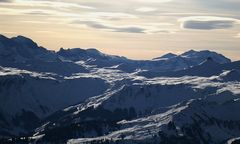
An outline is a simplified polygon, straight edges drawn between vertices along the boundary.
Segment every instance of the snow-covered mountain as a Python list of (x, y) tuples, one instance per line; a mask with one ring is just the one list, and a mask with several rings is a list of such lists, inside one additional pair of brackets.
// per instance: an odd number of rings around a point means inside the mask
[(180, 70), (174, 71), (161, 72), (157, 71), (150, 71), (148, 70), (144, 71), (140, 71), (139, 70), (138, 75), (150, 78), (157, 77), (174, 77), (191, 76), (196, 76), (209, 77), (215, 75), (217, 75), (221, 73), (225, 70), (227, 70), (240, 69), (240, 62), (238, 61), (229, 63), (225, 63), (221, 64), (215, 61), (211, 58), (207, 58), (207, 59), (198, 65), (191, 67), (187, 69)]
[(78, 48), (70, 49), (65, 49), (61, 48), (58, 52), (50, 51), (38, 45), (30, 39), (23, 36), (19, 36), (11, 38), (8, 38), (0, 34), (0, 65), (8, 67), (14, 67), (28, 70), (32, 71), (51, 72), (60, 74), (64, 75), (68, 75), (79, 72), (89, 72), (86, 68), (82, 67), (83, 64), (93, 67), (101, 68), (105, 67), (122, 70), (126, 72), (133, 72), (139, 69), (145, 70), (156, 71), (169, 71), (182, 70), (194, 66), (198, 65), (204, 61), (209, 57), (218, 63), (227, 63), (231, 61), (222, 55), (214, 52), (208, 51), (194, 51), (192, 50), (182, 54), (181, 55), (169, 54), (163, 56), (152, 60), (132, 60), (122, 57), (111, 55), (104, 54), (95, 49), (88, 49), (86, 50)]
[[(230, 128), (239, 126), (239, 118), (233, 116), (238, 114), (238, 110), (239, 105), (238, 101), (240, 94), (240, 81), (225, 80), (223, 81), (222, 77), (233, 72), (229, 71), (213, 77), (195, 77), (189, 76), (177, 78), (162, 78), (148, 79), (142, 78), (137, 80), (133, 78), (133, 84), (128, 86), (124, 86), (118, 89), (100, 96), (91, 98), (84, 103), (65, 109), (61, 112), (56, 113), (57, 116), (45, 125), (37, 130), (36, 135), (45, 135), (41, 138), (44, 140), (55, 141), (54, 137), (57, 135), (62, 135), (62, 131), (68, 130), (71, 131), (65, 137), (71, 143), (96, 142), (109, 141), (119, 143), (155, 143), (162, 140), (161, 137), (165, 136), (164, 141), (170, 140), (171, 144), (179, 140), (185, 140), (181, 143), (188, 142), (201, 143), (208, 140), (212, 140), (208, 143), (218, 143), (239, 136), (239, 129)], [(198, 126), (196, 132), (194, 129), (199, 120), (203, 124)], [(91, 125), (95, 121), (99, 121), (99, 125)], [(207, 129), (201, 134), (198, 130)], [(210, 133), (215, 130), (219, 135)], [(195, 134), (197, 137), (190, 137)], [(205, 137), (201, 138), (202, 134)], [(73, 138), (80, 138), (75, 140)], [(60, 128), (61, 131), (57, 132)], [(227, 125), (232, 125), (231, 127)]]
[(50, 51), (42, 47), (40, 47), (34, 42), (30, 39), (22, 36), (12, 37), (14, 38), (8, 38), (2, 35), (0, 35), (0, 64), (1, 66), (18, 68), (32, 71), (43, 72), (50, 72), (59, 74), (64, 75), (69, 75), (73, 73), (82, 72), (89, 72), (85, 68), (81, 66), (74, 63), (62, 61), (59, 57), (54, 51)]
[(16, 63), (20, 62), (24, 62), (28, 60), (34, 60), (53, 61), (57, 61), (58, 59), (57, 55), (50, 51), (42, 47), (40, 47), (34, 42), (30, 39), (23, 36), (19, 36), (11, 38), (8, 38), (2, 35), (0, 35), (0, 53), (1, 61), (5, 60), (6, 61), (16, 62)]
[(171, 143), (178, 143), (182, 144), (189, 143), (208, 143), (213, 144), (238, 142), (240, 135), (240, 119), (238, 115), (240, 91), (240, 61), (234, 62), (220, 54), (210, 51), (197, 51), (191, 50), (179, 55), (170, 53), (151, 60), (133, 60), (117, 56), (104, 54), (95, 49), (61, 49), (57, 52), (51, 51), (39, 46), (30, 39), (22, 36), (10, 38), (0, 35), (0, 143), (100, 143)]
[(188, 51), (180, 55), (182, 57), (188, 58), (192, 59), (195, 58), (197, 62), (200, 59), (205, 60), (210, 57), (211, 58), (215, 61), (219, 63), (225, 63), (230, 61), (229, 59), (225, 59), (227, 58), (222, 55), (215, 52), (211, 52), (208, 50), (200, 51), (200, 52), (193, 50), (189, 50), (191, 51)]
[[(23, 133), (32, 128), (36, 126), (36, 122), (38, 122), (42, 119), (57, 111), (66, 107), (83, 101), (90, 97), (102, 94), (108, 89), (109, 85), (106, 81), (100, 78), (89, 76), (70, 77), (60, 77), (54, 74), (32, 72), (24, 70), (9, 68), (0, 67), (0, 114), (3, 120), (8, 122), (4, 125), (8, 125), (7, 129), (1, 128), (0, 133), (18, 134), (22, 132)], [(36, 121), (31, 122), (25, 118), (34, 118)]]
[(187, 52), (180, 55), (171, 54), (167, 54), (159, 58), (155, 58), (155, 59), (149, 61), (145, 61), (141, 63), (140, 69), (149, 71), (154, 72), (160, 72), (177, 71), (186, 69), (199, 65), (205, 61), (209, 58), (211, 58), (216, 62), (222, 64), (231, 62), (231, 60), (227, 58), (220, 54), (214, 53), (216, 52), (206, 51), (195, 51), (191, 50)]
[(95, 49), (88, 49), (86, 50), (78, 48), (73, 48), (75, 49), (61, 49), (57, 52), (58, 56), (59, 54), (63, 59), (82, 63), (100, 68), (106, 67), (115, 68), (122, 70), (126, 72), (131, 72), (135, 71), (139, 69), (143, 70), (158, 71), (156, 72), (163, 71), (170, 71), (181, 70), (189, 68), (200, 64), (206, 60), (207, 58), (211, 58), (218, 63), (222, 64), (231, 62), (231, 60), (227, 58), (220, 54), (214, 53), (216, 52), (206, 51), (195, 51), (191, 50), (187, 52), (180, 55), (176, 55), (171, 53), (161, 56), (163, 57), (156, 58), (152, 60), (131, 60), (124, 57), (109, 55), (104, 54)]
[(65, 49), (61, 48), (57, 53), (59, 55), (68, 60), (75, 61), (75, 62), (80, 61), (94, 61), (99, 60), (106, 61), (110, 61), (112, 62), (117, 61), (119, 62), (127, 60), (127, 58), (123, 57), (116, 56), (112, 55), (109, 55), (102, 53), (96, 49), (92, 48), (93, 49), (80, 49), (82, 48)]
[(240, 128), (239, 116), (235, 114), (237, 114), (240, 107), (239, 100), (233, 100), (222, 103), (209, 102), (205, 100), (194, 100), (182, 103), (173, 107), (169, 111), (159, 114), (157, 114), (146, 117), (127, 121), (125, 120), (118, 122), (120, 129), (112, 132), (106, 135), (99, 137), (91, 138), (87, 138), (73, 139), (68, 141), (69, 144), (88, 143), (92, 142), (99, 143), (103, 142), (108, 143), (131, 143), (135, 144), (152, 143), (152, 144), (159, 143), (167, 143), (169, 144), (182, 143), (180, 144), (189, 143), (199, 144), (204, 143), (226, 143), (234, 139), (239, 138)]

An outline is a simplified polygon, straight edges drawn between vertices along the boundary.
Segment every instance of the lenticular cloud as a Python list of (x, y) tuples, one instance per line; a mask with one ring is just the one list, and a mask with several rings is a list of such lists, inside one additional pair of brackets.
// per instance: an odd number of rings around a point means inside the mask
[(181, 28), (185, 29), (189, 29), (206, 30), (223, 29), (231, 28), (235, 26), (235, 25), (240, 23), (240, 20), (232, 18), (221, 17), (203, 16), (194, 16), (190, 17), (186, 17), (179, 19), (179, 22), (181, 22)]

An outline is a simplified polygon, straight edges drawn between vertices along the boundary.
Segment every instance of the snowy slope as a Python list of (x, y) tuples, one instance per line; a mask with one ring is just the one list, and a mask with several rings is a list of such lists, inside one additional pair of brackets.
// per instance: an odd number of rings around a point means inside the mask
[[(200, 102), (204, 109), (212, 106), (207, 104), (215, 103), (219, 104), (220, 107), (229, 101), (233, 101), (238, 99), (240, 95), (240, 85), (239, 81), (232, 82), (231, 80), (224, 80), (220, 77), (226, 75), (226, 71), (218, 76), (208, 77), (210, 78), (202, 77), (189, 77), (189, 76), (177, 78), (160, 78), (148, 79), (132, 75), (132, 84), (120, 88), (107, 93), (100, 96), (91, 98), (84, 103), (68, 108), (61, 112), (46, 125), (42, 126), (40, 131), (38, 130), (36, 134), (45, 134), (44, 140), (52, 140), (51, 133), (55, 132), (55, 135), (59, 135), (62, 133), (56, 133), (55, 130), (62, 129), (63, 131), (66, 129), (71, 129), (69, 134), (65, 138), (77, 138), (77, 135), (81, 135), (81, 137), (89, 137), (89, 139), (71, 140), (71, 142), (93, 141), (97, 139), (112, 139), (121, 140), (122, 135), (129, 137), (130, 141), (140, 139), (140, 142), (151, 139), (153, 134), (147, 131), (154, 131), (156, 135), (160, 131), (153, 127), (145, 129), (157, 120), (143, 121), (142, 126), (137, 123), (129, 124), (129, 128), (125, 124), (122, 126), (120, 121), (125, 119), (130, 120), (143, 117), (139, 119), (148, 119), (148, 117), (155, 117), (155, 115), (160, 116), (160, 120), (164, 114), (177, 110), (176, 106), (181, 106), (182, 109), (187, 107), (182, 105), (187, 102), (192, 102), (192, 100), (204, 99), (204, 105)], [(98, 121), (104, 120), (104, 124), (99, 122), (99, 125), (91, 128), (92, 133), (91, 137), (102, 136), (98, 138), (90, 138), (89, 131), (85, 130), (80, 131), (81, 128), (87, 128), (89, 125), (83, 122), (90, 122), (95, 120)], [(240, 120), (239, 118), (233, 119), (233, 117), (237, 112), (235, 110), (234, 114), (226, 115), (227, 113), (223, 116), (235, 121)], [(217, 108), (205, 114), (215, 116), (214, 111), (218, 112)], [(202, 112), (197, 109), (191, 107), (189, 110), (198, 113)], [(157, 126), (164, 124), (162, 120), (155, 124)], [(171, 120), (175, 113), (171, 113), (168, 116)], [(215, 117), (221, 120), (227, 120), (219, 118), (223, 115), (218, 116)], [(98, 129), (102, 129), (102, 131), (98, 133)], [(216, 135), (215, 139), (220, 140)], [(190, 117), (195, 113), (191, 113), (189, 117)], [(183, 122), (188, 122), (183, 118)], [(141, 128), (146, 130), (142, 132)], [(120, 131), (113, 132), (117, 129)], [(111, 124), (113, 122), (118, 125)], [(228, 134), (227, 138), (231, 138)], [(182, 115), (179, 111), (180, 117)], [(168, 124), (169, 120), (165, 122)], [(137, 119), (136, 121), (141, 121)]]
[(167, 143), (171, 144), (178, 143), (193, 143), (197, 144), (204, 143), (215, 144), (220, 143), (224, 143), (235, 138), (239, 137), (240, 130), (239, 126), (240, 122), (239, 119), (238, 110), (240, 106), (239, 100), (227, 101), (223, 103), (216, 103), (208, 102), (205, 98), (200, 100), (194, 100), (182, 103), (171, 108), (172, 109), (164, 113), (153, 115), (147, 117), (136, 119), (129, 121), (121, 121), (118, 123), (121, 127), (121, 129), (117, 131), (112, 132), (109, 134), (101, 137), (89, 138), (73, 139), (68, 141), (69, 144), (91, 142), (109, 141), (113, 143), (156, 143)]
[[(196, 94), (192, 93), (192, 98), (187, 98), (188, 93), (185, 88), (179, 91), (173, 90), (175, 93), (173, 100), (175, 100), (175, 104), (171, 103), (171, 92), (166, 92), (163, 97), (158, 99), (158, 95), (150, 95), (156, 97), (154, 100), (158, 101), (158, 104), (152, 112), (145, 115), (139, 115), (131, 120), (122, 120), (116, 123), (118, 124), (117, 131), (116, 129), (94, 138), (89, 137), (69, 140), (68, 143), (100, 142), (123, 143), (132, 143), (136, 144), (143, 143), (168, 143), (172, 144), (179, 143), (183, 144), (188, 143), (208, 143), (213, 144), (224, 143), (228, 141), (235, 141), (240, 135), (240, 118), (238, 114), (238, 111), (240, 107), (240, 83), (238, 79), (232, 81), (232, 79), (222, 79), (225, 77), (239, 76), (237, 72), (234, 70), (224, 72), (218, 76), (208, 77), (210, 78), (198, 77), (164, 78), (158, 78), (145, 81), (149, 85), (153, 84), (168, 85), (175, 84), (177, 88), (180, 84), (193, 87), (191, 88)], [(136, 111), (144, 107), (148, 108), (149, 99), (145, 99), (144, 101), (140, 102), (137, 100), (142, 98), (143, 92), (135, 96), (134, 91), (130, 94), (118, 93), (112, 96), (101, 104), (107, 109), (113, 109), (117, 107), (121, 108), (134, 107)], [(177, 96), (186, 97), (186, 99), (182, 101), (177, 101)], [(158, 92), (160, 97), (162, 96), (161, 91), (167, 90), (167, 88), (163, 88)], [(168, 97), (165, 102), (161, 103), (165, 96)], [(169, 101), (171, 106), (164, 107)], [(151, 92), (155, 90), (150, 88), (146, 89)], [(185, 95), (181, 96), (182, 91), (186, 91)], [(198, 93), (202, 97), (195, 97)], [(154, 106), (154, 102), (150, 100), (152, 102), (152, 106)], [(132, 99), (132, 97), (137, 97), (136, 99)], [(144, 95), (146, 96), (150, 94), (148, 93)], [(118, 98), (123, 97), (122, 100)], [(134, 101), (138, 101), (135, 104)]]
[[(17, 123), (26, 123), (22, 117), (26, 112), (28, 112), (39, 120), (53, 113), (58, 110), (62, 109), (66, 107), (83, 101), (89, 97), (95, 96), (100, 94), (107, 90), (109, 85), (105, 80), (99, 78), (95, 78), (90, 76), (80, 77), (72, 79), (71, 77), (60, 77), (57, 75), (46, 73), (40, 73), (17, 69), (0, 67), (0, 113), (4, 119), (8, 119), (9, 127), (14, 129), (9, 132), (14, 132), (15, 134), (14, 128), (15, 130), (18, 127), (23, 129), (23, 133), (26, 127), (24, 125), (14, 124), (14, 118), (19, 118)], [(1, 128), (0, 132), (3, 130)]]

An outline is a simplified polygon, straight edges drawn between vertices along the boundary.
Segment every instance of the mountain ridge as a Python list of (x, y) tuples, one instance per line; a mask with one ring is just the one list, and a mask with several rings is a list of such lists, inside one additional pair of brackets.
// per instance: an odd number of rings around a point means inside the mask
[[(31, 47), (31, 46), (35, 48), (39, 48), (46, 49), (46, 48), (39, 46), (38, 46), (36, 42), (35, 42), (31, 39), (27, 37), (20, 35), (19, 35), (15, 37), (10, 38), (6, 37), (5, 36), (0, 34), (0, 41), (4, 39), (9, 41), (12, 40), (21, 44), (29, 45), (28, 46), (30, 49)], [(153, 58), (153, 59), (166, 58), (171, 58), (177, 56), (181, 56), (190, 57), (195, 56), (200, 54), (208, 53), (208, 55), (213, 55), (218, 53), (211, 51), (207, 50), (199, 51), (194, 50), (190, 50), (188, 51), (183, 53), (179, 55), (178, 55), (171, 53), (166, 54), (161, 56), (162, 57), (157, 58)], [(104, 54), (99, 51), (95, 48), (82, 49), (80, 48), (70, 48), (66, 49), (60, 48), (60, 49), (56, 51), (52, 51), (50, 52), (56, 53), (60, 53), (62, 51), (72, 51), (76, 50), (76, 52), (83, 51), (81, 52), (87, 51), (85, 52), (90, 51), (88, 52), (92, 51), (93, 53), (93, 50), (95, 54), (99, 54), (109, 56), (113, 56), (121, 58), (123, 58), (128, 59), (125, 57), (113, 55), (110, 55)], [(224, 57), (223, 55), (219, 54), (220, 55), (223, 57)], [(230, 61), (230, 59), (227, 60)], [(226, 56), (225, 58), (227, 59)], [(48, 51), (50, 51), (49, 49)], [(80, 51), (77, 51), (78, 50)]]

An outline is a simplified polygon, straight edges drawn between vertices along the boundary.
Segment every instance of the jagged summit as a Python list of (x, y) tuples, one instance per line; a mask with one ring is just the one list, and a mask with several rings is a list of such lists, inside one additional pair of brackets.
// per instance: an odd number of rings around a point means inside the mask
[(75, 61), (89, 61), (89, 59), (92, 63), (94, 60), (94, 65), (99, 65), (112, 66), (121, 63), (122, 61), (126, 61), (128, 60), (127, 58), (114, 55), (111, 55), (105, 54), (94, 48), (85, 49), (79, 48), (70, 48), (66, 49), (62, 48), (57, 52), (56, 52), (58, 55), (68, 60)]
[(102, 53), (97, 50), (92, 48), (93, 49), (89, 49), (75, 48), (70, 48), (66, 49), (62, 48), (56, 53), (59, 55), (65, 58), (73, 61), (86, 60), (90, 58), (96, 58), (96, 56), (100, 56), (101, 54)]
[(71, 48), (63, 49), (65, 48), (60, 48), (60, 49), (57, 53), (61, 54), (59, 55), (64, 54), (68, 54), (66, 53), (71, 54), (80, 54), (84, 53), (99, 54), (103, 54), (101, 52), (94, 48), (85, 49), (79, 48)]

